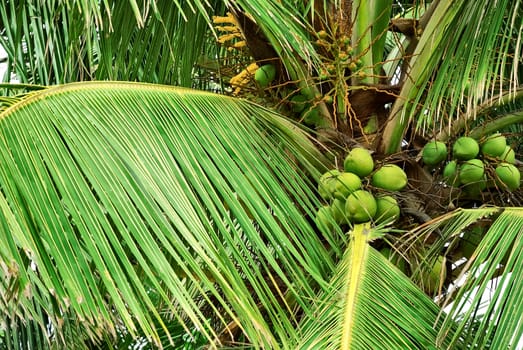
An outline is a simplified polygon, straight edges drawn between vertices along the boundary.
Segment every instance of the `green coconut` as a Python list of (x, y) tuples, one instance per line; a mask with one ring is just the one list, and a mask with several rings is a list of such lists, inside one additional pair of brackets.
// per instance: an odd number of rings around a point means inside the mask
[(346, 157), (344, 161), (344, 168), (346, 172), (350, 172), (355, 174), (361, 177), (365, 177), (371, 173), (374, 167), (374, 162), (372, 156), (368, 150), (364, 148), (353, 148)]
[(477, 181), (463, 185), (462, 188), (462, 193), (464, 197), (473, 198), (477, 199), (481, 197), (481, 193), (487, 188), (487, 179), (485, 175), (478, 181)]
[(422, 151), (422, 158), (425, 164), (430, 165), (435, 165), (441, 162), (446, 159), (447, 155), (447, 147), (445, 143), (438, 141), (432, 141), (427, 143), (424, 147)]
[(332, 199), (335, 191), (336, 182), (336, 178), (342, 173), (337, 169), (332, 169), (323, 174), (320, 178), (318, 182), (318, 190), (321, 197), (327, 200)]
[(497, 182), (502, 188), (506, 188), (510, 191), (514, 191), (520, 187), (520, 180), (521, 176), (518, 168), (512, 164), (508, 163), (502, 163), (497, 166), (495, 170), (497, 177)]
[(440, 282), (445, 280), (447, 272), (444, 263), (444, 257), (439, 255), (431, 268), (430, 272), (427, 274), (423, 285), (425, 290), (431, 293), (437, 291), (440, 285)]
[(296, 94), (298, 95), (294, 95), (290, 100), (291, 108), (293, 112), (298, 113), (302, 112), (307, 106), (309, 102), (308, 98), (305, 96), (301, 94)]
[(319, 108), (311, 108), (313, 109), (308, 109), (303, 113), (302, 118), (303, 121), (305, 125), (312, 127), (325, 127), (327, 126), (326, 121), (321, 114)]
[(377, 210), (377, 206), (376, 201), (374, 197), (370, 192), (363, 190), (357, 190), (348, 196), (346, 201), (345, 208), (346, 213), (350, 221), (356, 223), (360, 223), (369, 221), (373, 217), (375, 216)]
[(388, 260), (393, 264), (401, 271), (405, 274), (407, 270), (406, 267), (406, 263), (405, 259), (402, 258), (401, 255), (394, 252), (389, 247), (385, 247), (381, 249), (380, 248), (380, 253)]
[(369, 119), (367, 123), (363, 128), (363, 131), (366, 135), (375, 133), (378, 131), (379, 125), (377, 115), (373, 114)]
[(497, 157), (502, 155), (505, 150), (506, 146), (506, 137), (499, 133), (496, 133), (489, 136), (481, 146), (481, 151), (483, 155), (490, 157)]
[(395, 221), (399, 218), (400, 214), (400, 208), (395, 198), (391, 196), (383, 196), (376, 199), (377, 210), (375, 216), (376, 223), (391, 223)]
[(471, 257), (475, 251), (481, 240), (485, 232), (483, 227), (477, 226), (465, 232), (459, 243), (459, 248), (462, 253), (463, 257), (467, 258), (467, 259)]
[(325, 231), (331, 231), (335, 228), (336, 223), (333, 217), (331, 207), (329, 206), (324, 206), (319, 208), (316, 214), (315, 221), (316, 224), (319, 229)]
[(332, 216), (337, 224), (344, 224), (348, 223), (349, 218), (346, 212), (346, 201), (344, 200), (338, 199), (334, 199), (331, 205), (330, 205)]
[(500, 161), (511, 164), (515, 164), (515, 153), (513, 149), (509, 146), (507, 145), (504, 150), (503, 152), (498, 158)]
[(371, 182), (373, 186), (386, 190), (391, 191), (399, 191), (403, 189), (407, 184), (407, 176), (405, 172), (398, 166), (394, 164), (385, 164), (372, 175)]
[(455, 142), (453, 146), (453, 155), (455, 159), (462, 160), (469, 160), (474, 158), (478, 155), (479, 151), (479, 145), (476, 140), (470, 137), (459, 137)]
[(444, 168), (443, 171), (443, 178), (446, 183), (452, 186), (457, 187), (459, 186), (460, 182), (459, 183), (458, 170), (458, 165), (456, 160), (451, 160), (453, 161), (448, 162)]
[(472, 159), (463, 163), (459, 168), (459, 177), (460, 183), (465, 185), (477, 182), (483, 180), (484, 170), (484, 166), (483, 162), (479, 159)]
[(276, 75), (276, 69), (274, 65), (270, 64), (265, 64), (267, 65), (263, 65), (256, 70), (254, 78), (255, 80), (261, 88), (265, 88), (275, 79)]
[(361, 179), (356, 175), (352, 173), (348, 172), (343, 172), (337, 177), (335, 185), (335, 190), (334, 195), (336, 198), (345, 199), (347, 198), (349, 194), (361, 188), (362, 184)]

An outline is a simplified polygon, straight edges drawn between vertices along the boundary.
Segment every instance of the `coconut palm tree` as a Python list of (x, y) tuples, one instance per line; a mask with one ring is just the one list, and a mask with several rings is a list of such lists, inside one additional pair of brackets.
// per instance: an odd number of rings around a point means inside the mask
[[(426, 349), (497, 349), (515, 347), (522, 337), (520, 290), (523, 215), (520, 182), (521, 132), (523, 3), (519, 0), (486, 1), (436, 0), (431, 2), (381, 1), (176, 1), (59, 1), (7, 0), (0, 4), (0, 43), (8, 54), (0, 107), (0, 228), (1, 303), (0, 346), (8, 349), (111, 348)], [(362, 149), (371, 162), (371, 170), (361, 173), (344, 161), (354, 149)], [(399, 212), (390, 217), (376, 214), (385, 195)], [(341, 180), (353, 171), (354, 189)], [(399, 172), (384, 176), (382, 170), (396, 166)], [(355, 194), (365, 190), (368, 202)]]

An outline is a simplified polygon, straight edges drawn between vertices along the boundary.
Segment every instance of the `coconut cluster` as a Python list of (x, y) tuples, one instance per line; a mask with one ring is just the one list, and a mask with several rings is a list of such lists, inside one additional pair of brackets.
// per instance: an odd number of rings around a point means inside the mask
[[(473, 138), (465, 136), (458, 138), (451, 147), (451, 159), (444, 166), (442, 175), (445, 182), (449, 185), (462, 188), (470, 195), (476, 195), (488, 187), (495, 187), (508, 191), (514, 191), (520, 187), (520, 173), (518, 168), (514, 165), (516, 161), (514, 150), (506, 142), (506, 137), (499, 133), (495, 133), (478, 142)], [(426, 144), (422, 151), (422, 158), (425, 165), (436, 166), (441, 164), (449, 157), (447, 147), (443, 142), (433, 141)]]
[(334, 225), (355, 224), (367, 222), (372, 222), (376, 224), (391, 224), (400, 217), (400, 209), (398, 203), (392, 192), (401, 191), (407, 184), (407, 176), (401, 168), (394, 164), (386, 164), (376, 169), (371, 153), (366, 148), (353, 148), (347, 155), (344, 161), (343, 172), (337, 169), (329, 170), (320, 177), (318, 188), (320, 195), (329, 203), (318, 210), (316, 220), (319, 228), (332, 229)]

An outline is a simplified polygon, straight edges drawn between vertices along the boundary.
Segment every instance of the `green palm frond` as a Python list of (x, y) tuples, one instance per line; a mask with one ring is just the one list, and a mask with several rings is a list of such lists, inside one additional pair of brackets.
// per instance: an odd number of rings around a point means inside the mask
[(134, 0), (124, 1), (107, 0), (102, 2), (91, 1), (74, 3), (59, 1), (44, 2), (29, 0), (21, 2), (7, 1), (0, 4), (0, 18), (6, 25), (0, 28), (0, 44), (8, 51), (9, 61), (7, 79), (14, 73), (20, 81), (44, 85), (89, 80), (121, 80), (159, 83), (191, 87), (195, 66), (199, 56), (209, 53), (209, 46), (216, 43), (205, 39), (213, 35), (212, 24), (212, 15), (223, 15), (227, 6), (247, 12), (265, 34), (280, 56), (285, 58), (295, 69), (299, 69), (302, 60), (310, 64), (320, 62), (309, 39), (302, 13), (305, 9), (296, 8), (294, 1), (281, 2), (265, 1), (237, 1), (230, 3), (216, 0), (211, 2), (196, 0), (189, 1), (161, 0), (138, 2)]
[(9, 54), (7, 79), (13, 72), (20, 81), (46, 85), (87, 80), (122, 80), (161, 83), (191, 87), (195, 63), (208, 43), (205, 39), (210, 35), (211, 12), (222, 13), (225, 7), (217, 1), (212, 7), (199, 1), (181, 2), (172, 0), (148, 1), (138, 4), (135, 0), (123, 1), (84, 2), (42, 1), (3, 2), (0, 6), (0, 19), (7, 24), (0, 33), (0, 43)]
[[(521, 282), (521, 269), (523, 262), (520, 252), (523, 247), (521, 242), (523, 215), (521, 208), (512, 208), (487, 207), (474, 209), (459, 209), (439, 217), (413, 230), (412, 238), (420, 241), (433, 240), (430, 236), (438, 236), (426, 254), (425, 260), (431, 261), (440, 254), (453, 254), (458, 244), (463, 252), (471, 246), (473, 251), (467, 252), (455, 268), (460, 274), (452, 277), (454, 283), (446, 294), (443, 306), (447, 313), (439, 335), (441, 341), (449, 342), (450, 348), (463, 347), (467, 348), (496, 349), (513, 347), (523, 335), (518, 318), (512, 323), (513, 316), (521, 314), (519, 286)], [(399, 249), (405, 250), (407, 246), (415, 243), (406, 241)], [(423, 264), (414, 274), (423, 273)]]
[[(1, 312), (6, 315), (30, 315), (42, 325), (48, 323), (56, 327), (71, 318), (95, 342), (103, 336), (116, 336), (119, 325), (124, 325), (130, 334), (143, 333), (154, 343), (170, 318), (184, 326), (188, 333), (197, 328), (211, 343), (239, 337), (257, 347), (276, 348), (295, 331), (294, 312), (307, 309), (307, 302), (316, 294), (314, 285), (322, 285), (334, 268), (334, 260), (321, 241), (338, 242), (341, 237), (322, 237), (312, 229), (306, 218), (319, 206), (310, 179), (320, 174), (308, 159), (322, 156), (312, 147), (304, 133), (273, 113), (242, 100), (206, 93), (160, 86), (126, 83), (79, 83), (36, 92), (0, 114), (0, 189), (1, 228), (2, 298)], [(41, 309), (35, 308), (32, 299), (36, 294)], [(216, 332), (223, 328), (225, 336)]]
[(523, 314), (523, 309), (521, 303), (522, 294), (520, 288), (522, 282), (523, 260), (521, 253), (523, 246), (523, 208), (505, 208), (494, 220), (482, 238), (477, 248), (464, 271), (464, 285), (459, 288), (449, 312), (449, 318), (460, 319), (460, 326), (451, 343), (460, 341), (478, 348), (498, 349), (516, 347), (523, 336), (520, 318), (513, 316)]
[(513, 93), (507, 93), (493, 99), (492, 103), (482, 106), (476, 113), (478, 121), (474, 124), (475, 128), (470, 132), (470, 136), (478, 139), (482, 136), (498, 131), (505, 132), (511, 132), (516, 135), (520, 135), (522, 132), (521, 127), (523, 124), (523, 86)]
[(347, 251), (340, 263), (337, 271), (330, 283), (330, 288), (315, 301), (317, 309), (306, 320), (301, 328), (299, 349), (436, 349), (437, 327), (440, 308), (418, 288), (396, 267), (379, 252), (370, 246), (373, 235), (380, 235), (379, 230), (366, 225), (356, 225), (351, 234), (351, 240)]
[(253, 1), (245, 0), (238, 0), (231, 3), (232, 6), (244, 11), (250, 15), (259, 26), (279, 56), (291, 62), (289, 68), (299, 70), (302, 64), (300, 60), (304, 61), (309, 68), (313, 64), (319, 64), (319, 58), (317, 53), (311, 42), (307, 30), (308, 30), (304, 16), (310, 11), (310, 7), (296, 6), (296, 2), (292, 0), (281, 1), (271, 1), (257, 0)]
[(448, 140), (451, 135), (459, 134), (465, 127), (469, 126), (469, 136), (478, 140), (493, 133), (498, 132), (511, 133), (516, 135), (521, 134), (521, 126), (523, 123), (523, 88), (519, 88), (514, 92), (499, 95), (484, 104), (478, 106), (469, 113), (465, 114), (455, 121), (451, 127), (442, 129), (439, 133), (436, 138), (444, 141)]
[(521, 45), (521, 28), (523, 28), (522, 1), (507, 1), (495, 3), (488, 1), (443, 1), (433, 2), (433, 9), (424, 16), (431, 16), (416, 46), (401, 93), (391, 111), (394, 121), (387, 126), (384, 139), (389, 152), (393, 152), (399, 148), (405, 131), (411, 120), (417, 128), (429, 134), (436, 134), (453, 123), (463, 113), (467, 114), (472, 120), (474, 116), (471, 112), (477, 105), (506, 92), (516, 92), (522, 62)]

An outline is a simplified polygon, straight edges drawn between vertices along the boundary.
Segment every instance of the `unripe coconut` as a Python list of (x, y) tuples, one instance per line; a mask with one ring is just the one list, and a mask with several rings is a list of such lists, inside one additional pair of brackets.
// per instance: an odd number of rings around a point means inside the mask
[(361, 177), (365, 177), (371, 173), (374, 167), (374, 162), (372, 157), (370, 153), (367, 149), (363, 148), (353, 148), (346, 157), (344, 161), (344, 168), (346, 172), (350, 172), (355, 174)]
[(347, 46), (346, 49), (347, 52), (352, 53), (353, 50), (352, 47), (349, 46), (351, 41), (351, 38), (349, 36), (345, 35), (343, 35), (340, 39), (341, 44)]
[(520, 187), (520, 180), (521, 176), (518, 168), (511, 164), (507, 163), (502, 163), (497, 166), (495, 170), (497, 177), (498, 182), (502, 188), (506, 188), (510, 191), (514, 191)]
[(392, 263), (401, 271), (405, 274), (406, 274), (406, 263), (405, 259), (402, 258), (400, 254), (397, 254), (392, 251), (390, 247), (385, 247), (381, 249), (380, 248), (380, 253), (388, 260)]
[(328, 104), (332, 104), (334, 100), (332, 95), (327, 95), (323, 97), (323, 101)]
[(506, 144), (506, 137), (499, 133), (496, 133), (489, 136), (481, 146), (481, 151), (483, 155), (490, 157), (497, 157), (503, 154), (507, 145)]
[(459, 137), (455, 142), (453, 146), (453, 155), (455, 159), (464, 160), (469, 160), (474, 158), (478, 155), (479, 151), (479, 146), (476, 140), (470, 137)]
[(321, 30), (317, 32), (317, 36), (320, 38), (324, 39), (328, 37), (328, 33), (324, 30)]
[(484, 228), (477, 226), (471, 229), (465, 233), (460, 241), (459, 246), (462, 253), (463, 257), (470, 258), (475, 251), (482, 238), (484, 234)]
[(323, 70), (321, 70), (318, 76), (318, 78), (322, 81), (327, 80), (331, 77), (330, 76), (329, 72), (325, 69)]
[(480, 198), (481, 196), (482, 191), (486, 189), (487, 185), (487, 179), (485, 175), (481, 178), (481, 180), (467, 184), (465, 184), (462, 188), (463, 192), (462, 193), (464, 197), (473, 198)]
[(328, 73), (332, 74), (336, 73), (336, 66), (332, 64), (328, 64), (327, 63), (326, 68), (328, 72)]
[(301, 94), (298, 94), (293, 96), (290, 100), (291, 108), (293, 112), (298, 113), (302, 112), (308, 104), (308, 100), (309, 101), (307, 97)]
[(352, 173), (346, 172), (342, 172), (337, 178), (334, 195), (336, 198), (345, 199), (353, 192), (361, 188), (362, 184), (361, 179), (356, 175)]
[(336, 180), (341, 173), (338, 169), (332, 169), (323, 174), (320, 178), (318, 182), (318, 190), (321, 197), (327, 200), (332, 198), (334, 194), (335, 190)]
[(447, 148), (445, 143), (437, 141), (431, 141), (424, 146), (422, 153), (422, 158), (425, 164), (430, 165), (435, 165), (441, 162), (446, 159), (447, 155)]
[(260, 67), (255, 71), (255, 75), (254, 78), (255, 80), (261, 88), (264, 88), (268, 86), (275, 79), (276, 75), (276, 69), (274, 65), (270, 64), (267, 64)]
[(320, 230), (327, 231), (332, 231), (334, 228), (336, 223), (332, 215), (332, 211), (330, 206), (324, 206), (319, 208), (316, 214), (315, 222), (317, 226)]
[(331, 209), (332, 217), (334, 218), (335, 222), (339, 224), (343, 224), (348, 223), (349, 218), (346, 212), (346, 200), (334, 199), (331, 205)]
[(385, 196), (376, 198), (377, 210), (375, 216), (375, 221), (378, 223), (391, 223), (398, 219), (400, 215), (400, 208), (395, 198), (391, 196)]
[(371, 116), (367, 123), (363, 128), (363, 132), (366, 134), (372, 134), (377, 132), (379, 127), (378, 123), (378, 119), (376, 115), (372, 115), (374, 116)]
[(446, 165), (443, 171), (443, 178), (446, 183), (452, 186), (457, 187), (459, 186), (460, 182), (459, 182), (457, 161), (456, 160), (452, 160)]
[(439, 256), (432, 267), (430, 272), (427, 277), (424, 281), (424, 286), (425, 290), (430, 292), (434, 292), (438, 289), (440, 285), (440, 281), (445, 281), (447, 272), (444, 263), (444, 256)]
[(459, 179), (461, 184), (468, 184), (480, 181), (483, 179), (484, 171), (484, 166), (483, 162), (479, 159), (471, 159), (462, 164), (459, 168)]
[(371, 181), (372, 185), (379, 188), (386, 190), (393, 191), (399, 191), (404, 188), (407, 184), (407, 176), (405, 172), (398, 166), (394, 164), (385, 164), (372, 175)]
[(355, 223), (360, 223), (368, 221), (375, 216), (377, 210), (377, 206), (376, 201), (374, 197), (370, 192), (363, 190), (357, 190), (348, 196), (345, 206), (345, 210), (349, 220)]
[(322, 117), (318, 108), (313, 108), (306, 111), (305, 112), (302, 117), (305, 124), (309, 126), (317, 126), (321, 124), (322, 122)]
[(498, 159), (505, 163), (514, 164), (515, 162), (515, 153), (513, 149), (509, 146), (507, 145), (505, 148), (504, 152), (498, 157)]

